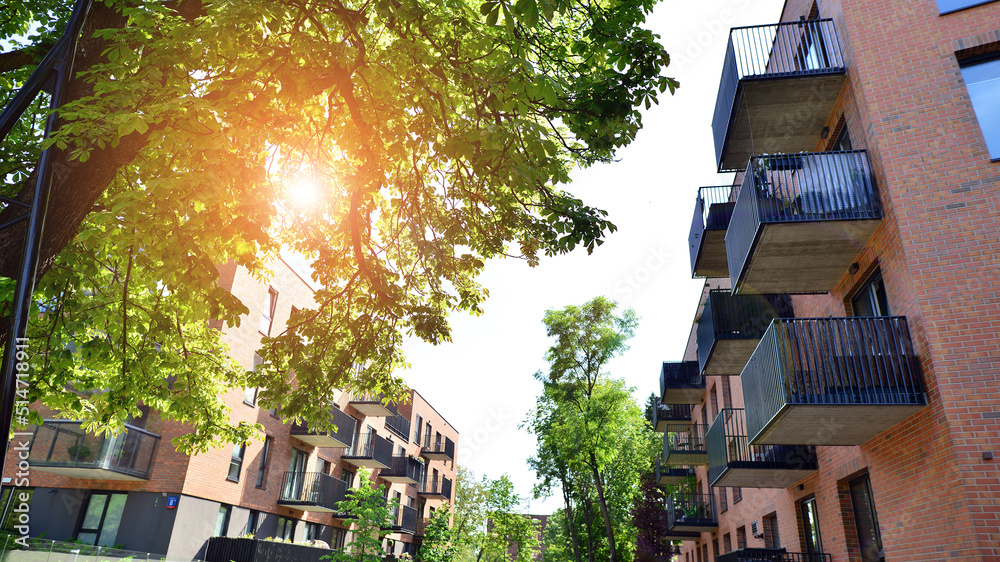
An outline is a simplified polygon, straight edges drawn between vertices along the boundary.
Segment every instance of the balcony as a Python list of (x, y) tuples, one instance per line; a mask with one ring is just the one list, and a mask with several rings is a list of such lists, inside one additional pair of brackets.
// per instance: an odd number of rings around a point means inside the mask
[(427, 442), (421, 449), (420, 455), (430, 460), (441, 460), (450, 461), (454, 460), (455, 443), (449, 438), (445, 437), (441, 437), (436, 439), (433, 443)]
[(926, 406), (926, 399), (906, 320), (902, 317), (851, 317), (812, 319), (775, 319), (742, 373), (741, 380), (747, 406), (747, 430), (753, 444), (861, 445)]
[(712, 125), (719, 171), (737, 171), (744, 166), (753, 153), (784, 153), (812, 150), (837, 100), (846, 78), (846, 67), (832, 20), (825, 19), (736, 28), (731, 29)]
[(707, 434), (709, 478), (712, 487), (787, 488), (818, 470), (815, 447), (805, 445), (751, 445), (748, 441), (743, 409), (724, 408), (720, 412)]
[(411, 425), (410, 419), (397, 412), (386, 418), (384, 425), (387, 430), (391, 431), (406, 442), (409, 442), (409, 437)]
[(397, 413), (395, 407), (387, 405), (384, 401), (384, 397), (382, 393), (374, 394), (374, 393), (352, 394), (349, 405), (353, 407), (364, 416), (369, 417), (388, 417)]
[(669, 531), (696, 532), (709, 532), (717, 530), (718, 524), (714, 494), (705, 494), (677, 493), (667, 497), (667, 527)]
[(705, 393), (705, 380), (701, 375), (697, 361), (686, 361), (684, 362), (663, 362), (661, 367), (660, 380), (661, 402), (665, 404), (699, 404)]
[(832, 555), (823, 553), (798, 553), (788, 552), (783, 548), (744, 548), (723, 554), (716, 557), (716, 562), (832, 562)]
[(452, 481), (445, 477), (434, 478), (428, 478), (423, 481), (418, 491), (418, 495), (429, 498), (436, 498), (440, 499), (451, 500), (452, 490)]
[(663, 465), (668, 466), (687, 466), (704, 465), (707, 461), (707, 450), (705, 444), (705, 438), (706, 424), (669, 424), (663, 439)]
[(693, 278), (709, 278), (728, 277), (728, 265), (726, 254), (725, 237), (735, 204), (737, 191), (733, 185), (699, 188), (689, 239), (692, 273)]
[(391, 463), (391, 468), (380, 470), (379, 477), (387, 481), (410, 484), (418, 484), (422, 479), (424, 468), (423, 462), (419, 459), (408, 455), (406, 456), (393, 456)]
[(697, 327), (697, 337), (699, 368), (703, 375), (735, 376), (740, 374), (771, 321), (775, 318), (795, 316), (791, 300), (787, 295), (733, 295), (726, 289), (715, 289), (710, 291)]
[(349, 448), (352, 444), (353, 438), (357, 430), (357, 420), (337, 407), (331, 407), (331, 422), (336, 429), (330, 430), (325, 430), (313, 428), (302, 422), (293, 424), (289, 433), (304, 443), (317, 447), (334, 448)]
[(416, 508), (405, 506), (397, 506), (393, 510), (392, 516), (393, 524), (390, 531), (395, 532), (399, 532), (409, 534), (415, 534), (417, 527), (417, 512)]
[(664, 432), (669, 424), (690, 423), (694, 406), (690, 404), (662, 404), (657, 401), (652, 412), (652, 418), (651, 422), (656, 432)]
[(322, 473), (314, 472), (285, 472), (283, 476), (281, 494), (278, 501), (279, 505), (302, 511), (308, 511), (332, 513), (339, 513), (338, 503), (345, 500), (348, 487), (347, 482)]
[(392, 443), (388, 440), (373, 432), (362, 432), (355, 436), (354, 443), (340, 459), (359, 467), (385, 469), (390, 467), (392, 463)]
[(656, 462), (656, 483), (662, 485), (679, 485), (687, 482), (689, 476), (693, 475), (693, 471), (688, 468), (670, 468), (665, 466), (661, 466), (661, 460), (658, 458)]
[(34, 426), (28, 460), (32, 468), (40, 471), (78, 479), (134, 481), (149, 480), (152, 462), (160, 437), (142, 429), (126, 424), (123, 432), (117, 435), (94, 435), (83, 430), (82, 422), (49, 420), (38, 426)]
[(747, 166), (726, 238), (726, 250), (730, 280), (734, 294), (791, 293), (825, 293), (834, 289), (881, 222), (882, 214), (873, 174), (865, 150), (761, 156), (753, 158)]

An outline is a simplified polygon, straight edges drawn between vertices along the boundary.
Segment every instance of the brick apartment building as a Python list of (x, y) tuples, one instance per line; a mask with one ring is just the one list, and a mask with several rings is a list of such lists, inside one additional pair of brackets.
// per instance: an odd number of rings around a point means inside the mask
[(858, 561), (1000, 560), (1000, 432), (1000, 267), (1000, 3), (977, 0), (787, 0), (777, 24), (732, 29), (713, 122), (718, 171), (737, 172), (732, 185), (699, 188), (690, 236), (693, 276), (707, 279), (683, 361), (663, 363), (660, 401), (653, 422), (665, 436), (658, 481), (681, 486), (667, 500), (663, 517), (671, 538), (681, 541), (680, 561), (689, 562), (764, 560), (821, 562)]
[[(130, 424), (125, 434), (103, 438), (81, 432), (79, 423), (54, 419), (34, 428), (30, 454), (32, 497), (30, 507), (31, 535), (56, 540), (76, 539), (88, 543), (167, 555), (174, 559), (202, 558), (208, 538), (215, 536), (280, 537), (298, 541), (318, 539), (335, 548), (351, 542), (350, 521), (336, 509), (348, 488), (360, 486), (359, 467), (373, 469), (372, 484), (386, 484), (389, 498), (399, 499), (400, 507), (386, 546), (391, 553), (414, 552), (426, 519), (442, 502), (454, 500), (456, 429), (414, 389), (407, 404), (383, 405), (378, 398), (338, 393), (330, 411), (338, 431), (325, 434), (284, 422), (272, 412), (256, 405), (257, 389), (231, 389), (224, 396), (234, 422), (260, 423), (267, 437), (241, 446), (229, 446), (189, 457), (172, 449), (171, 439), (190, 430), (189, 426), (161, 418), (155, 410)], [(251, 311), (238, 327), (222, 328), (233, 357), (249, 370), (254, 367), (262, 334), (280, 334), (294, 306), (303, 308), (312, 304), (312, 289), (285, 261), (277, 262), (271, 282), (262, 284), (236, 265), (220, 266), (220, 284), (244, 302)], [(18, 462), (9, 448), (5, 476), (12, 476)]]

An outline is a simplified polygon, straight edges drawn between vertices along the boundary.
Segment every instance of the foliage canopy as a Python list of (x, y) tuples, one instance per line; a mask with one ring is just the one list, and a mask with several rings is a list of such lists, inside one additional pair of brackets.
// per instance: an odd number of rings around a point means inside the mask
[[(530, 262), (582, 246), (591, 251), (615, 228), (603, 213), (561, 189), (574, 166), (607, 161), (641, 129), (641, 109), (678, 85), (662, 73), (669, 60), (656, 35), (641, 27), (656, 0), (333, 0), (185, 0), (135, 3), (96, 1), (80, 41), (75, 77), (57, 135), (42, 144), (58, 148), (56, 181), (43, 252), (43, 273), (35, 298), (47, 313), (36, 315), (29, 332), (46, 362), (33, 373), (32, 398), (99, 427), (118, 429), (140, 401), (196, 428), (177, 445), (200, 451), (221, 440), (245, 441), (255, 429), (231, 425), (217, 394), (224, 388), (263, 386), (262, 405), (323, 424), (327, 399), (336, 387), (380, 391), (399, 399), (405, 385), (393, 373), (406, 364), (400, 345), (410, 334), (436, 344), (450, 340), (449, 312), (479, 313), (488, 291), (476, 281), (486, 259), (514, 255)], [(254, 373), (226, 358), (218, 332), (207, 325), (235, 324), (259, 303), (243, 303), (217, 287), (217, 265), (234, 262), (262, 279), (282, 250), (311, 259), (316, 303), (293, 314), (287, 331), (264, 340), (264, 367)], [(0, 56), (0, 84), (8, 99), (61, 29), (69, 8), (63, 0), (15, 3), (0, 16), (0, 38), (12, 47)], [(38, 125), (45, 112), (40, 101), (0, 148), (0, 195), (25, 200), (30, 193), (31, 171), (39, 153)], [(0, 233), (0, 276), (13, 277), (21, 237), (15, 231)], [(0, 223), (14, 211), (0, 210)]]

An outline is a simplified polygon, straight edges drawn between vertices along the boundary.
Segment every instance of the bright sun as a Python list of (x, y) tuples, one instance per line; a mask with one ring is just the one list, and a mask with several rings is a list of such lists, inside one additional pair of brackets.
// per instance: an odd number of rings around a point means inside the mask
[(320, 200), (321, 188), (319, 183), (315, 178), (309, 177), (300, 177), (289, 185), (288, 192), (290, 203), (297, 208), (304, 210), (308, 210), (318, 204)]

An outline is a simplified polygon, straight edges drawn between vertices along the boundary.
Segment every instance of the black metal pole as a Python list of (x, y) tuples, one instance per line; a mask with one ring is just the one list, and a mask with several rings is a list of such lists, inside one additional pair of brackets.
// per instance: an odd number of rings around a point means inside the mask
[[(36, 172), (36, 181), (29, 212), (19, 271), (16, 281), (15, 293), (11, 308), (10, 327), (2, 361), (0, 384), (0, 435), (9, 443), (19, 372), (27, 374), (27, 361), (18, 361), (18, 351), (24, 352), (27, 348), (25, 336), (30, 313), (46, 213), (51, 186), (52, 171), (51, 164), (55, 149), (51, 147), (42, 153)], [(30, 102), (48, 79), (53, 79), (50, 107), (56, 110), (63, 102), (67, 83), (71, 79), (77, 41), (93, 0), (78, 0), (65, 31), (53, 50), (54, 56), (47, 55), (25, 86), (31, 85), (35, 92), (29, 92), (22, 96), (23, 88), (12, 102), (12, 106), (23, 106), (17, 116), (27, 107), (24, 98)], [(53, 113), (46, 121), (45, 137), (50, 136), (56, 125), (57, 116)], [(3, 472), (6, 455), (0, 455), (0, 476)], [(9, 117), (8, 111), (3, 112), (4, 117)]]

